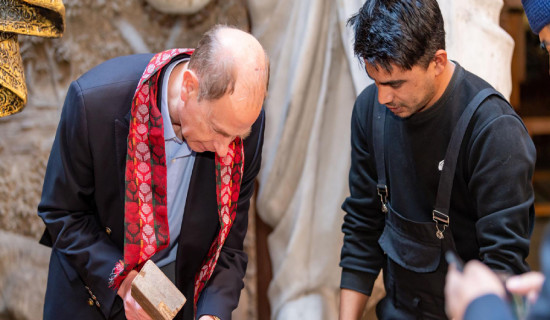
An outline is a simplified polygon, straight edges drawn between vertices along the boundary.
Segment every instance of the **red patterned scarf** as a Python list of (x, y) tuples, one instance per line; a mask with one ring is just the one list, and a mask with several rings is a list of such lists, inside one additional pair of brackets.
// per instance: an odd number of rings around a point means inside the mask
[[(164, 130), (161, 112), (157, 104), (159, 71), (176, 56), (188, 57), (193, 53), (193, 49), (172, 49), (155, 55), (148, 64), (138, 84), (132, 103), (125, 176), (126, 183), (125, 204), (125, 227), (124, 260), (117, 263), (110, 280), (110, 287), (117, 289), (131, 270), (140, 270), (144, 263), (157, 252), (167, 247), (169, 243), (169, 232), (167, 215), (166, 168)], [(207, 257), (195, 278), (194, 302), (195, 310), (199, 295), (213, 272), (222, 247), (234, 221), (242, 176), (244, 157), (242, 141), (239, 137), (230, 144), (227, 156), (222, 158), (215, 154), (216, 186), (220, 231), (210, 248)]]

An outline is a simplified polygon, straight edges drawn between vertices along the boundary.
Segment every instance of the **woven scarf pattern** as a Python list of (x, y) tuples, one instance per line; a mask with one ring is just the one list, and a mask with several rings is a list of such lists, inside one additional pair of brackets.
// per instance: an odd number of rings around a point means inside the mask
[(206, 259), (202, 266), (200, 271), (195, 277), (194, 304), (196, 314), (196, 308), (199, 296), (213, 272), (219, 256), (222, 247), (228, 235), (235, 218), (242, 177), (244, 160), (244, 150), (241, 139), (237, 137), (229, 146), (228, 154), (223, 158), (216, 156), (216, 160), (215, 164), (216, 170), (216, 189), (220, 229), (219, 234), (213, 242), (210, 248)]
[[(159, 71), (178, 55), (189, 56), (193, 53), (193, 49), (173, 49), (156, 54), (149, 63), (138, 84), (132, 103), (125, 176), (126, 183), (125, 202), (125, 222), (124, 261), (117, 262), (110, 279), (110, 287), (117, 289), (131, 270), (140, 270), (144, 263), (157, 252), (167, 247), (170, 238), (167, 217), (166, 168), (164, 130), (161, 112), (157, 104)], [(213, 272), (221, 250), (235, 218), (242, 177), (244, 160), (244, 152), (241, 138), (236, 138), (229, 146), (228, 154), (223, 158), (215, 155), (216, 189), (220, 231), (210, 248), (201, 268), (195, 277), (194, 298), (194, 311), (200, 294)]]
[(166, 168), (165, 149), (163, 133), (164, 129), (161, 112), (157, 103), (159, 71), (178, 54), (190, 55), (193, 51), (189, 49), (175, 49), (156, 54), (148, 64), (138, 84), (132, 103), (126, 162), (125, 181), (125, 215), (124, 261), (119, 261), (116, 265), (110, 280), (110, 286), (117, 289), (131, 270), (139, 270), (142, 266), (152, 255), (166, 247), (169, 242), (169, 233), (167, 215), (166, 180)]

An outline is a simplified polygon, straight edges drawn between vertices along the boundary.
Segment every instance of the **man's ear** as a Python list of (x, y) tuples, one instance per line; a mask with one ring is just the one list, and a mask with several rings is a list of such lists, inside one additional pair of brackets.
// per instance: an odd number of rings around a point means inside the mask
[(186, 69), (183, 74), (183, 78), (181, 92), (181, 99), (186, 102), (189, 98), (193, 97), (197, 97), (199, 92), (199, 84), (197, 75), (191, 70), (187, 69)]
[(446, 66), (448, 62), (447, 56), (447, 52), (442, 49), (438, 49), (440, 50), (437, 50), (434, 56), (433, 60), (435, 63), (435, 72), (436, 76), (440, 75), (444, 71)]

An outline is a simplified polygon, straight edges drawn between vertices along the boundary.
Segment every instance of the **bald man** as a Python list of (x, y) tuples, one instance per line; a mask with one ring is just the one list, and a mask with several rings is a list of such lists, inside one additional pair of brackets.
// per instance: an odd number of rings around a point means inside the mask
[(237, 307), (247, 264), (243, 243), (247, 228), (247, 214), (256, 176), (260, 168), (265, 118), (262, 106), (267, 90), (269, 62), (261, 45), (248, 33), (225, 26), (216, 26), (205, 34), (195, 49), (173, 49), (155, 55), (147, 54), (119, 57), (100, 64), (72, 83), (67, 94), (48, 164), (38, 213), (47, 227), (40, 242), (52, 248), (43, 319), (150, 319), (130, 295), (130, 284), (145, 261), (153, 260), (188, 299), (176, 319), (231, 319), (231, 312)]

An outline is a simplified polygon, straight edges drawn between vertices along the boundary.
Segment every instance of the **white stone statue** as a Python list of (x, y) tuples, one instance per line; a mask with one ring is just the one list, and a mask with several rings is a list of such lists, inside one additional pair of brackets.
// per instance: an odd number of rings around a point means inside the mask
[(192, 14), (197, 12), (206, 6), (211, 0), (147, 0), (148, 3), (154, 8), (161, 12), (171, 14)]
[(514, 45), (512, 37), (500, 27), (499, 22), (500, 13), (503, 5), (503, 0), (438, 0), (445, 24), (447, 49), (449, 59), (458, 61), (464, 68), (486, 80), (507, 98), (509, 98), (512, 90), (511, 70), (511, 63)]

